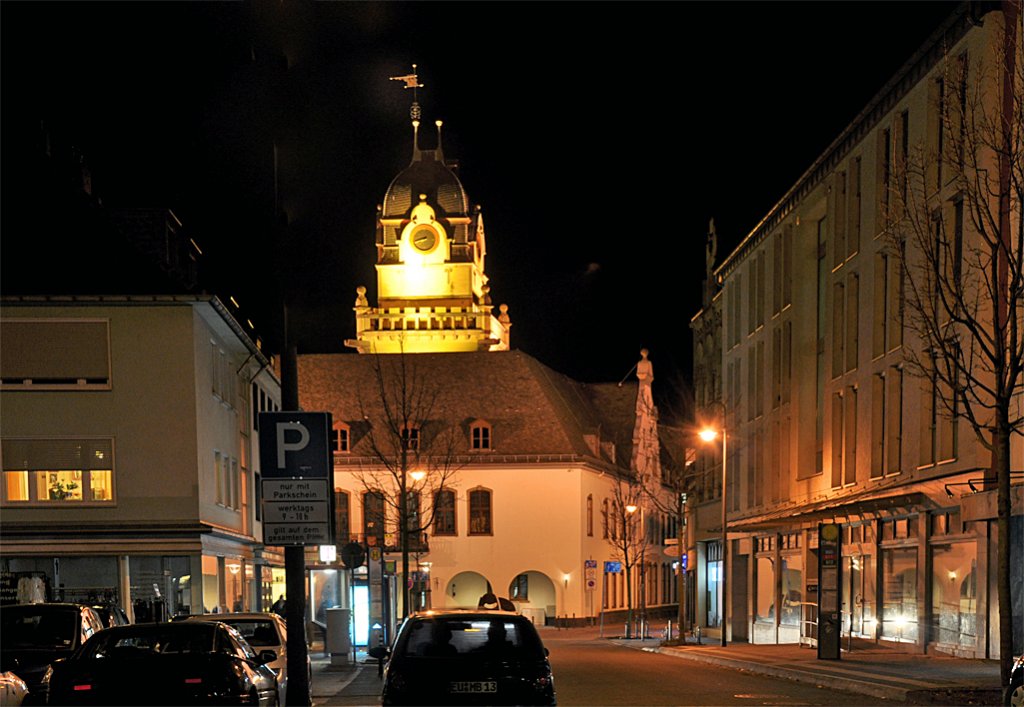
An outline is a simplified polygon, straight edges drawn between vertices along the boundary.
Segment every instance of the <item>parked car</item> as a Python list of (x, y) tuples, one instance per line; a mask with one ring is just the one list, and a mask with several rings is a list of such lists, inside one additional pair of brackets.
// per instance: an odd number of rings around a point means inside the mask
[(402, 625), (388, 654), (382, 696), (384, 705), (426, 704), (555, 705), (556, 697), (548, 653), (531, 621), (520, 614), (499, 610), (444, 609), (413, 613)]
[(104, 627), (110, 627), (130, 624), (131, 622), (127, 614), (121, 606), (113, 602), (96, 602), (89, 605), (99, 614)]
[(1017, 658), (1011, 671), (1010, 684), (1011, 693), (1010, 698), (1010, 703), (1011, 707), (1024, 707), (1024, 655)]
[[(192, 615), (189, 619), (203, 621), (220, 621), (234, 627), (256, 651), (273, 651), (277, 657), (267, 662), (267, 666), (273, 670), (278, 680), (281, 705), (287, 704), (286, 696), (288, 680), (287, 663), (287, 638), (286, 623), (280, 616), (270, 613), (251, 612), (237, 613)], [(307, 651), (307, 684), (311, 684), (312, 679), (311, 662)]]
[(83, 604), (65, 603), (37, 603), (0, 606), (0, 671), (14, 673), (26, 683), (28, 692), (23, 704), (44, 704), (47, 698), (42, 680), (52, 661), (69, 656), (89, 638), (104, 627), (100, 618), (92, 608)]
[(236, 630), (224, 623), (183, 621), (177, 622), (135, 624), (110, 628), (97, 633), (69, 658), (54, 663), (43, 680), (48, 683), (50, 703), (65, 705), (175, 705), (198, 704), (247, 705), (278, 705), (277, 681), (273, 672), (264, 664), (272, 658), (272, 650), (257, 654)]
[(28, 689), (26, 683), (14, 673), (10, 671), (0, 673), (0, 707), (16, 707), (22, 704), (24, 699), (28, 693)]

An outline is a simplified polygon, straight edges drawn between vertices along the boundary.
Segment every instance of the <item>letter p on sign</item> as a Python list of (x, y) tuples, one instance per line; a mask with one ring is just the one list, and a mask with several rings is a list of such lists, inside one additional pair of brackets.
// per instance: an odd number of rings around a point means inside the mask
[[(306, 448), (309, 443), (310, 437), (308, 429), (299, 422), (276, 422), (277, 469), (286, 469), (286, 452), (298, 452)], [(298, 433), (298, 440), (290, 442), (287, 440), (288, 432)]]
[(330, 414), (322, 412), (265, 412), (258, 415), (260, 468), (263, 478), (329, 478), (333, 472), (333, 461), (329, 443), (329, 433), (332, 423)]

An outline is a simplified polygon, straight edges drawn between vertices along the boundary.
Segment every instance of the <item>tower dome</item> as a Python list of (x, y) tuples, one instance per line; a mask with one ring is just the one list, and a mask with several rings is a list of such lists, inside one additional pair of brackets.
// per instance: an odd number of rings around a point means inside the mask
[[(418, 141), (418, 129), (414, 132), (414, 143), (413, 158), (409, 166), (397, 175), (391, 183), (385, 195), (382, 214), (384, 218), (405, 218), (419, 201), (419, 195), (426, 195), (426, 202), (439, 209), (444, 217), (469, 216), (469, 201), (466, 193), (456, 174), (445, 164), (440, 135), (441, 121), (437, 121), (438, 133), (438, 147), (433, 150), (420, 149)], [(419, 128), (416, 121), (413, 128)]]

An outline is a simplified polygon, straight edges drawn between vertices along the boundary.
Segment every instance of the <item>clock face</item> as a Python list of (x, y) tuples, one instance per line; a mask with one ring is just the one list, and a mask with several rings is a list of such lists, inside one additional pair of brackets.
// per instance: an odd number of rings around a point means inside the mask
[(419, 226), (412, 232), (410, 237), (413, 245), (421, 252), (429, 252), (437, 245), (438, 239), (436, 232), (428, 226)]

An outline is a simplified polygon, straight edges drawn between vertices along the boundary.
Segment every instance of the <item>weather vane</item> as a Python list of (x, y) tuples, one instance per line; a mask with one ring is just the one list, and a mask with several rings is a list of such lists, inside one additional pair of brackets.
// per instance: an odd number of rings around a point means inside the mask
[(417, 71), (417, 64), (412, 64), (413, 73), (405, 75), (388, 77), (392, 80), (404, 82), (403, 89), (413, 89), (414, 93), (413, 103), (410, 109), (410, 116), (413, 121), (420, 121), (421, 112), (418, 100), (418, 89), (424, 86), (419, 82)]

